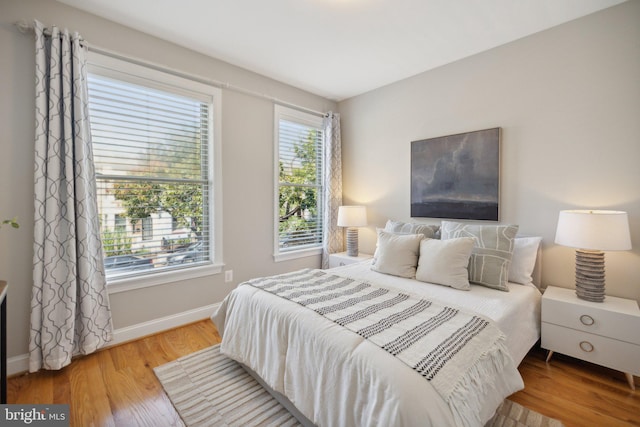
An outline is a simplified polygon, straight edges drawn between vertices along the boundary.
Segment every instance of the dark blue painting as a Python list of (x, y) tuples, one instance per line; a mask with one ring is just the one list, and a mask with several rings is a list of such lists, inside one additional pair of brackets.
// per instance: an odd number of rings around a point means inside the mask
[(483, 220), (499, 221), (500, 127), (478, 131), (411, 142), (411, 216), (416, 217)]

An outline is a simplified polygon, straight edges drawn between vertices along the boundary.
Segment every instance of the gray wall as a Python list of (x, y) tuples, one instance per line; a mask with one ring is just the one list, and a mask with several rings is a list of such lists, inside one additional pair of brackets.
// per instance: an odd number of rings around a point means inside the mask
[(519, 224), (522, 234), (544, 236), (543, 283), (573, 288), (574, 250), (553, 244), (559, 210), (573, 208), (620, 209), (629, 213), (633, 250), (628, 252), (608, 252), (606, 256), (608, 294), (640, 300), (640, 54), (640, 1), (634, 0), (589, 16), (341, 102), (339, 108), (342, 118), (344, 189), (345, 203), (367, 204), (371, 226), (360, 233), (361, 251), (372, 252), (375, 247), (375, 226), (383, 226), (387, 218), (410, 220), (410, 141), (495, 127), (502, 127), (501, 222)]
[[(53, 25), (79, 32), (93, 45), (198, 75), (239, 86), (318, 111), (336, 110), (335, 103), (247, 71), (49, 0), (0, 0), (0, 134), (0, 218), (20, 217), (21, 229), (14, 230), (4, 227), (0, 232), (0, 278), (9, 281), (9, 357), (24, 354), (28, 349), (29, 313), (32, 280), (34, 125), (34, 35), (19, 33), (13, 24), (22, 19), (30, 21), (35, 18), (47, 25)], [(224, 283), (223, 274), (171, 284), (113, 294), (111, 300), (115, 328), (121, 328), (218, 302), (240, 281), (253, 277), (306, 267), (319, 267), (319, 257), (312, 257), (289, 262), (273, 263), (273, 102), (227, 90), (223, 90), (222, 102), (223, 210), (224, 261), (227, 269), (234, 269), (234, 283)]]

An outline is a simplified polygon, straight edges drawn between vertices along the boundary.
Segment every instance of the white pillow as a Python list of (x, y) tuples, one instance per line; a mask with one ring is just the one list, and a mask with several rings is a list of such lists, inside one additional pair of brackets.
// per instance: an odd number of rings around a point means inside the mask
[(421, 234), (397, 234), (380, 229), (378, 229), (378, 236), (377, 247), (374, 258), (371, 265), (371, 269), (378, 272), (408, 278), (415, 278), (419, 252), (420, 242), (425, 236)]
[(541, 244), (542, 237), (516, 237), (514, 240), (514, 249), (508, 274), (509, 282), (524, 284), (532, 283), (533, 280), (532, 275), (535, 267), (539, 245)]
[(429, 239), (424, 239), (420, 244), (420, 253), (416, 275), (416, 280), (447, 286), (461, 290), (470, 290), (468, 267), (471, 254), (475, 243), (475, 239), (470, 237), (462, 237), (447, 240)]

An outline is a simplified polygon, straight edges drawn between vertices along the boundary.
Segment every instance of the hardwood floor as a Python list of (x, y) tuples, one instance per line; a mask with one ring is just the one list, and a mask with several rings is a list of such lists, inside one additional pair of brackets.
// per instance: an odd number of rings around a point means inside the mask
[(555, 353), (549, 363), (545, 363), (546, 351), (535, 346), (520, 364), (519, 370), (524, 380), (525, 389), (511, 396), (509, 399), (550, 417), (561, 420), (568, 427), (589, 427), (640, 426), (640, 388), (636, 377), (636, 391), (630, 388), (623, 373)]
[(8, 382), (8, 403), (53, 404), (70, 403), (71, 426), (79, 427), (100, 426), (148, 426), (159, 427), (184, 425), (154, 374), (153, 368), (193, 352), (220, 342), (219, 334), (211, 321), (206, 320), (103, 350), (91, 355), (78, 358), (59, 372), (46, 371), (10, 378)]
[[(10, 378), (8, 386), (9, 403), (51, 404), (70, 403), (71, 426), (83, 427), (94, 426), (151, 426), (158, 427), (183, 425), (153, 372), (152, 368), (219, 342), (220, 338), (214, 324), (206, 320), (104, 350), (92, 355), (79, 358), (66, 368), (58, 372), (42, 372)], [(549, 364), (545, 363), (546, 352), (535, 347), (519, 367), (525, 383), (525, 389), (513, 395), (510, 399), (539, 412), (561, 420), (567, 427), (608, 426), (640, 426), (640, 388), (634, 392), (628, 387), (624, 374), (573, 359), (556, 353)]]

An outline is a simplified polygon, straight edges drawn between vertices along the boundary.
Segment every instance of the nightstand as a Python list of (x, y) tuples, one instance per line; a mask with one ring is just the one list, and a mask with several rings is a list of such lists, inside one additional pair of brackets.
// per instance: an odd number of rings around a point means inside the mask
[(630, 387), (635, 390), (633, 374), (640, 376), (640, 310), (635, 300), (607, 296), (604, 302), (592, 302), (580, 299), (576, 295), (574, 290), (549, 286), (542, 297), (541, 346), (550, 351), (547, 359), (548, 363), (555, 351), (583, 360), (624, 372)]
[(341, 252), (339, 253), (330, 254), (329, 259), (329, 268), (333, 268), (347, 265), (355, 263), (364, 261), (372, 258), (372, 255), (363, 253), (359, 253), (357, 257), (348, 256), (346, 252)]

